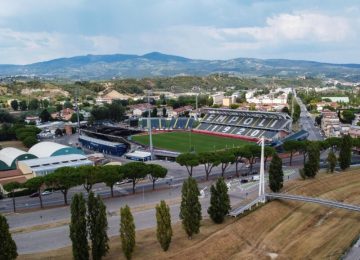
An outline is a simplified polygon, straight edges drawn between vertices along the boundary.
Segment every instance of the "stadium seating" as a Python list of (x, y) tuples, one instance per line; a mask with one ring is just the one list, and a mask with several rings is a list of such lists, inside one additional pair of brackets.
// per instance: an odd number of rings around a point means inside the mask
[(196, 132), (200, 132), (204, 133), (235, 137), (251, 140), (257, 140), (262, 137), (271, 140), (281, 138), (291, 132), (291, 119), (288, 115), (283, 113), (269, 112), (247, 111), (224, 109), (205, 109), (206, 115), (198, 126), (193, 130)]
[[(151, 127), (152, 129), (161, 130), (165, 130), (188, 129), (192, 128), (193, 125), (195, 120), (191, 117), (180, 117), (178, 118), (151, 118)], [(140, 121), (139, 126), (143, 129), (147, 129), (148, 127), (148, 118), (140, 118), (139, 121)]]

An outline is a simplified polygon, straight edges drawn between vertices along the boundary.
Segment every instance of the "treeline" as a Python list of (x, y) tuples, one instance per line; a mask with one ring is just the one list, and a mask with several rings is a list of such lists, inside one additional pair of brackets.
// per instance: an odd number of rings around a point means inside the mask
[[(73, 198), (71, 205), (70, 237), (72, 242), (72, 252), (74, 259), (90, 259), (90, 254), (92, 259), (101, 259), (107, 255), (110, 249), (109, 240), (107, 234), (108, 226), (106, 214), (106, 207), (99, 196), (95, 197), (91, 191), (87, 202), (81, 194), (76, 194)], [(202, 216), (202, 207), (199, 199), (200, 193), (196, 180), (190, 177), (183, 184), (181, 192), (180, 217), (184, 231), (189, 239), (200, 232)], [(210, 205), (207, 211), (213, 222), (218, 224), (223, 223), (231, 208), (230, 203), (227, 186), (223, 178), (219, 178), (211, 187), (210, 192), (211, 196), (210, 201)], [(132, 259), (134, 253), (136, 248), (136, 227), (134, 217), (129, 206), (126, 205), (120, 209), (120, 221), (119, 225), (121, 248), (126, 259)], [(163, 199), (155, 208), (156, 230), (156, 238), (162, 250), (167, 251), (170, 247), (173, 235), (170, 208)]]
[[(193, 173), (193, 168), (203, 164), (206, 176), (206, 180), (208, 180), (213, 168), (220, 165), (221, 167), (221, 175), (224, 176), (228, 168), (231, 164), (235, 164), (236, 168), (236, 175), (239, 177), (238, 165), (246, 160), (249, 164), (250, 173), (252, 171), (253, 165), (256, 161), (261, 155), (261, 146), (254, 144), (248, 144), (240, 147), (209, 152), (195, 153), (185, 153), (181, 154), (176, 158), (176, 162), (182, 166), (185, 166), (190, 177)], [(264, 149), (265, 165), (269, 158), (273, 156), (276, 152), (274, 148), (267, 146), (266, 145)]]
[(0, 129), (0, 141), (18, 140), (22, 142), (23, 143), (25, 147), (29, 148), (38, 142), (37, 139), (37, 133), (38, 135), (41, 131), (41, 130), (34, 126), (21, 124), (12, 124), (14, 125), (6, 124), (2, 124), (1, 128)]
[(157, 164), (146, 164), (142, 162), (131, 162), (120, 166), (116, 165), (98, 166), (94, 166), (90, 165), (86, 166), (81, 166), (76, 168), (72, 167), (64, 167), (56, 169), (54, 172), (44, 176), (37, 176), (28, 180), (22, 184), (15, 182), (11, 182), (4, 185), (3, 188), (12, 195), (14, 211), (16, 211), (15, 200), (15, 191), (21, 188), (32, 190), (37, 192), (39, 197), (40, 207), (43, 208), (43, 205), (41, 193), (46, 189), (60, 190), (62, 192), (64, 199), (64, 204), (68, 205), (68, 191), (72, 188), (82, 184), (87, 193), (91, 192), (93, 186), (97, 183), (103, 183), (110, 188), (111, 196), (114, 197), (114, 185), (118, 182), (128, 181), (132, 183), (132, 190), (135, 194), (136, 184), (141, 180), (148, 176), (152, 182), (153, 188), (154, 190), (156, 181), (160, 178), (165, 178), (167, 174), (167, 169)]

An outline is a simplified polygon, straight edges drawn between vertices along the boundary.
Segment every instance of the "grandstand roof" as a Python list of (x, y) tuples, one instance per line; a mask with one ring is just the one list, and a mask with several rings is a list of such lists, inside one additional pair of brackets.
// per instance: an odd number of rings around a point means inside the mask
[(90, 137), (85, 135), (81, 135), (80, 134), (79, 139), (87, 140), (85, 141), (93, 142), (99, 144), (105, 145), (107, 146), (114, 147), (119, 145), (123, 145), (123, 143), (115, 142), (108, 141), (96, 138)]
[(65, 148), (71, 148), (71, 147), (60, 144), (53, 142), (41, 142), (36, 144), (29, 149), (29, 153), (34, 155), (38, 157), (39, 158), (45, 157), (49, 157), (59, 150)]
[(235, 115), (239, 115), (255, 117), (260, 117), (264, 116), (269, 117), (287, 119), (291, 119), (289, 115), (285, 113), (279, 112), (256, 111), (241, 110), (235, 109), (231, 109), (211, 108), (204, 108), (204, 109), (207, 113), (222, 114)]

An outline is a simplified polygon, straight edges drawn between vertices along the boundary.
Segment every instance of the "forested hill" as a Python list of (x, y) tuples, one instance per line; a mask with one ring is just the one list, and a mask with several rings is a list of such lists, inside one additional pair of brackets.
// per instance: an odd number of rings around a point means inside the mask
[(199, 60), (153, 52), (141, 56), (137, 55), (118, 54), (108, 55), (93, 55), (79, 56), (68, 58), (62, 58), (25, 65), (0, 65), (0, 76), (37, 76), (47, 78), (61, 78), (77, 80), (103, 79), (118, 78), (134, 78), (166, 76), (191, 75), (201, 76), (216, 73), (227, 73), (246, 76), (302, 76), (304, 75), (316, 77), (333, 77), (356, 81), (360, 80), (360, 64), (334, 64), (309, 61), (288, 60), (280, 59), (268, 59), (268, 60), (248, 58), (241, 58), (226, 60)]

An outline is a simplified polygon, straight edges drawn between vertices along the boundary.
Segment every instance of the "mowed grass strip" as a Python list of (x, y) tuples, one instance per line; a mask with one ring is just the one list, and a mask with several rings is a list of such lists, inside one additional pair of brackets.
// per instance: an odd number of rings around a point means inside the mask
[[(191, 151), (191, 146), (197, 152), (201, 152), (212, 151), (227, 148), (242, 146), (250, 143), (239, 139), (231, 138), (214, 136), (190, 132), (168, 132), (166, 133), (157, 133), (152, 135), (153, 143), (154, 147), (173, 151), (182, 152), (187, 152)], [(149, 135), (137, 135), (132, 137), (134, 141), (144, 145), (149, 145)]]

